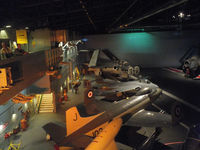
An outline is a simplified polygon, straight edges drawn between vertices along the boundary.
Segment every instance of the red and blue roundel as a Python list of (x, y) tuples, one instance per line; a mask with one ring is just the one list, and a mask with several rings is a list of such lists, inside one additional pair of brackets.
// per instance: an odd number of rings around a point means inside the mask
[(88, 93), (88, 98), (92, 98), (93, 95), (93, 91), (90, 90)]

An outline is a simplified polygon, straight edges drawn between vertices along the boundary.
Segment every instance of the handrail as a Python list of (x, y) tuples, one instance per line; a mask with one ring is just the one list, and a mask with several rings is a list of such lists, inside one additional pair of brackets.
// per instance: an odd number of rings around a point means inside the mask
[(38, 112), (39, 114), (40, 107), (42, 100), (43, 94), (42, 94), (39, 101)]

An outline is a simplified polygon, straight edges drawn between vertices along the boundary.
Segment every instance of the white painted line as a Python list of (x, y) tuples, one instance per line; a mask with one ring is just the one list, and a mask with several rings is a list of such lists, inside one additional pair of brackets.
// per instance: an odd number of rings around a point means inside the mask
[(199, 112), (200, 112), (200, 108), (196, 107), (196, 106), (191, 104), (176, 96), (164, 90), (161, 92), (166, 95), (179, 102)]
[(178, 123), (189, 131), (190, 130), (189, 126), (188, 126), (182, 122)]

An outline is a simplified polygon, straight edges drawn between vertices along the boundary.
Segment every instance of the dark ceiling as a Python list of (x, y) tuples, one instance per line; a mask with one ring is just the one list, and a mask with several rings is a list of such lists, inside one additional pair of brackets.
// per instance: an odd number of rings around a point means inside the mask
[[(118, 32), (150, 31), (171, 30), (200, 29), (200, 0), (9, 0), (5, 1), (5, 0), (0, 3), (0, 17), (1, 21), (0, 27), (2, 28), (9, 24), (14, 28), (23, 28), (28, 27), (31, 29), (43, 28), (48, 27), (52, 29), (68, 29), (80, 32), (80, 33), (85, 34), (105, 33)], [(184, 17), (177, 16), (183, 11)]]

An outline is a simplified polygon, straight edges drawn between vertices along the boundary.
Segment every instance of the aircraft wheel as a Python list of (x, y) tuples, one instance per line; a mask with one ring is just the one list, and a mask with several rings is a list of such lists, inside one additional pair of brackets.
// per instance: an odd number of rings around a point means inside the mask
[(183, 114), (183, 109), (182, 105), (178, 103), (175, 103), (172, 105), (171, 112), (173, 123), (175, 123), (175, 124), (180, 122), (183, 118), (184, 117)]

